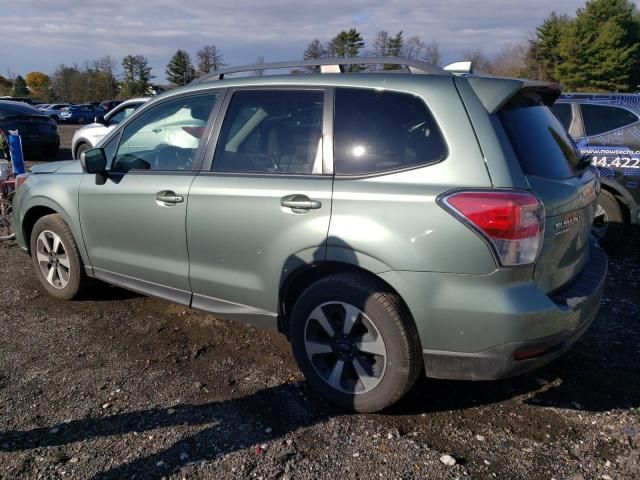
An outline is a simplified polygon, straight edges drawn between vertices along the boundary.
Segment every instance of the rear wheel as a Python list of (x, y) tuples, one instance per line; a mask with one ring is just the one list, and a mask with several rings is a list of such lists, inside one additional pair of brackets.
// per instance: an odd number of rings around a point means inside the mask
[(9, 240), (14, 238), (15, 234), (12, 227), (12, 206), (10, 202), (6, 199), (2, 198), (0, 201), (0, 241)]
[(88, 284), (89, 280), (84, 271), (84, 267), (76, 243), (68, 226), (57, 213), (42, 217), (35, 223), (31, 235), (30, 243), (32, 259), (36, 275), (49, 294), (57, 298), (68, 300), (73, 298)]
[(598, 205), (593, 224), (592, 232), (599, 242), (602, 247), (609, 251), (615, 248), (621, 240), (624, 232), (624, 218), (620, 204), (614, 195), (610, 192), (602, 189), (597, 201)]
[(290, 324), (290, 337), (294, 355), (310, 386), (327, 399), (343, 408), (363, 412), (378, 411), (396, 402), (413, 386), (422, 367), (421, 349), (414, 323), (398, 296), (386, 289), (376, 281), (363, 274), (338, 274), (322, 279), (306, 289), (295, 304)]

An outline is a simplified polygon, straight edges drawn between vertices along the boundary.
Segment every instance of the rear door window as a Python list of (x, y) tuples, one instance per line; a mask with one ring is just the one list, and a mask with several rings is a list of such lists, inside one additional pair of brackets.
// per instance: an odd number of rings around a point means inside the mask
[(234, 93), (223, 123), (214, 158), (213, 170), (219, 172), (282, 174), (322, 174), (322, 132), (323, 124), (324, 92), (320, 90), (273, 90), (257, 91), (239, 91)]
[(442, 134), (427, 106), (420, 98), (414, 95), (396, 92), (349, 88), (336, 88), (334, 123), (334, 172), (339, 175), (360, 175), (413, 167), (442, 160), (447, 156), (447, 148)]
[(633, 113), (623, 108), (603, 105), (582, 104), (580, 105), (586, 136), (593, 136), (600, 135), (610, 131), (626, 127), (638, 121), (638, 117)]
[(580, 161), (580, 156), (575, 144), (561, 123), (536, 94), (530, 94), (518, 93), (499, 111), (498, 116), (516, 154), (525, 174), (554, 179), (566, 179), (575, 175), (574, 168)]

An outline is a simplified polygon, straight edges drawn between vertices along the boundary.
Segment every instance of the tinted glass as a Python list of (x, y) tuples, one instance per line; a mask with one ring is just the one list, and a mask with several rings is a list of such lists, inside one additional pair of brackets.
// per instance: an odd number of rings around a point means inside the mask
[(223, 123), (213, 162), (213, 171), (294, 174), (322, 173), (322, 151), (321, 144), (324, 95), (322, 91), (287, 91), (271, 90), (269, 91), (246, 91), (236, 92), (233, 97)]
[(551, 108), (552, 111), (566, 130), (568, 131), (570, 127), (572, 119), (572, 113), (571, 104), (565, 103), (555, 103)]
[(111, 125), (116, 125), (120, 123), (130, 116), (141, 104), (131, 104), (121, 109), (112, 115), (109, 119), (108, 124)]
[(118, 171), (139, 170), (191, 170), (199, 144), (216, 98), (215, 92), (204, 95), (196, 95), (178, 98), (161, 103), (145, 112), (126, 127), (122, 134), (113, 169)]
[(591, 136), (598, 135), (627, 126), (638, 121), (638, 117), (634, 114), (626, 109), (617, 107), (600, 105), (581, 104), (581, 109), (586, 135)]
[(336, 173), (350, 175), (365, 174), (420, 165), (441, 160), (447, 155), (447, 149), (443, 137), (434, 119), (423, 101), (415, 96), (401, 93), (362, 89), (336, 89), (334, 128), (334, 161)]
[(560, 122), (536, 95), (527, 96), (517, 93), (498, 114), (498, 115), (522, 167), (525, 174), (554, 179), (565, 179), (575, 175), (573, 168), (578, 164), (580, 157), (574, 142)]

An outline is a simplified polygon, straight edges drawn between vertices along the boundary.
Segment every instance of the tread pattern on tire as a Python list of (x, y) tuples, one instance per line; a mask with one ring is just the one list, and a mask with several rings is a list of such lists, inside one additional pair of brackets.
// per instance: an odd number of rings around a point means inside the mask
[[(331, 275), (320, 280), (310, 286), (300, 295), (299, 299), (303, 298), (306, 292), (313, 287), (320, 287), (324, 284), (334, 287), (341, 284), (345, 286), (366, 291), (369, 298), (373, 298), (387, 313), (389, 319), (394, 325), (396, 331), (401, 338), (401, 342), (409, 347), (404, 349), (403, 368), (405, 376), (403, 384), (387, 402), (387, 406), (394, 404), (399, 400), (412, 388), (421, 372), (423, 364), (422, 349), (416, 326), (408, 309), (398, 295), (392, 292), (381, 282), (363, 273), (354, 273), (349, 272)], [(374, 411), (365, 409), (359, 411)]]

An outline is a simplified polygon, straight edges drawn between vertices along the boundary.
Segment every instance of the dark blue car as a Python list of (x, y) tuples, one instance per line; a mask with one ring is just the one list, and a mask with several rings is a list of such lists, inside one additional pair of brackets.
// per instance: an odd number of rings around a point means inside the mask
[(594, 234), (601, 238), (601, 244), (612, 248), (621, 240), (626, 224), (640, 224), (640, 94), (589, 94), (567, 93), (561, 96), (551, 108), (575, 141), (582, 154), (590, 159), (593, 165), (598, 167), (601, 175), (602, 189), (598, 202), (598, 210), (594, 224)]
[(74, 105), (64, 108), (60, 113), (60, 122), (63, 123), (84, 124), (93, 123), (97, 117), (100, 122), (107, 111), (102, 107), (91, 104), (82, 104), (80, 105)]

